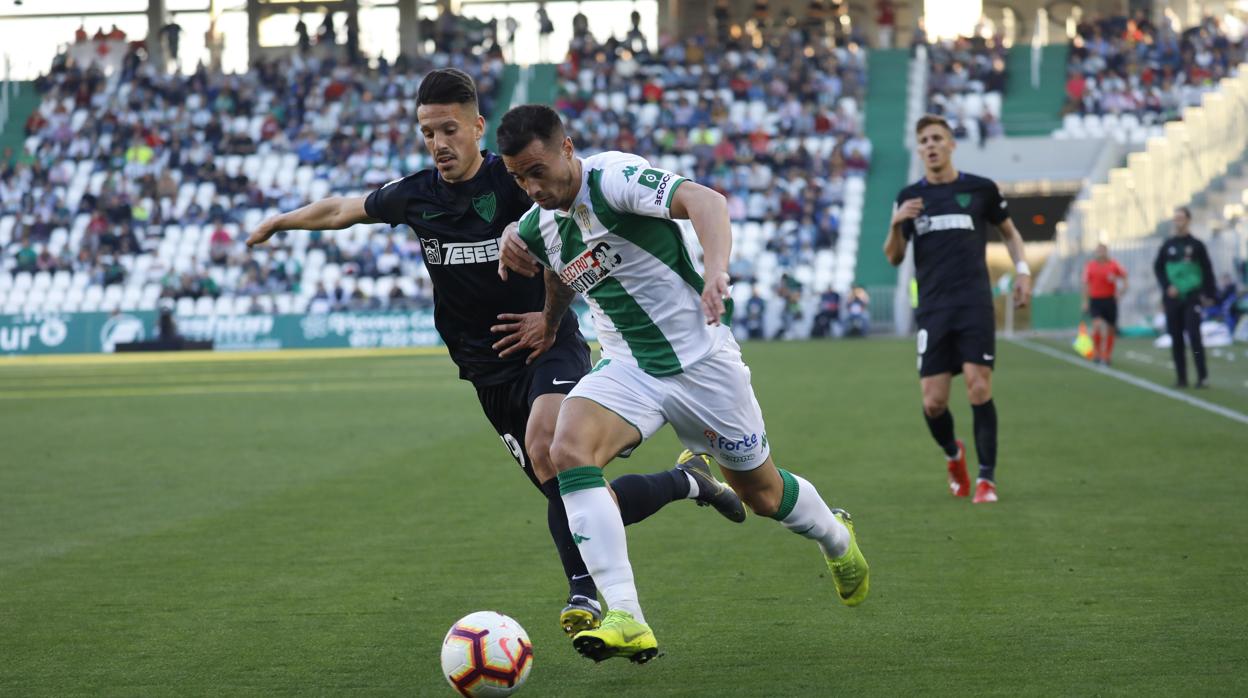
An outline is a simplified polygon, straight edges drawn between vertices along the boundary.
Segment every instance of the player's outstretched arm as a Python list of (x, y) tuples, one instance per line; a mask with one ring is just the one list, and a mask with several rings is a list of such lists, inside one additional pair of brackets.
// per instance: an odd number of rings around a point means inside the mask
[(276, 232), (288, 230), (336, 230), (346, 228), (358, 223), (367, 223), (378, 222), (369, 217), (365, 209), (366, 197), (330, 197), (295, 210), (271, 217), (261, 222), (249, 236), (246, 243), (249, 248), (264, 243)]
[(907, 242), (903, 229), (904, 222), (918, 216), (923, 207), (922, 199), (916, 197), (905, 201), (899, 206), (895, 206), (889, 232), (884, 245), (884, 252), (889, 262), (894, 266), (898, 266), (904, 261)]
[(1032, 279), (1030, 269), (1026, 261), (1024, 240), (1010, 218), (1006, 218), (997, 226), (1016, 269), (1016, 275), (1014, 291), (1014, 298), (1015, 306), (1020, 308), (1028, 305), (1031, 299), (1032, 289)]
[(715, 191), (691, 181), (683, 181), (673, 196), (670, 209), (672, 219), (687, 219), (691, 221), (703, 250), (704, 260), (704, 287), (702, 295), (702, 304), (708, 325), (719, 325), (725, 309), (724, 299), (729, 295), (727, 268), (732, 246), (731, 226), (726, 199)]

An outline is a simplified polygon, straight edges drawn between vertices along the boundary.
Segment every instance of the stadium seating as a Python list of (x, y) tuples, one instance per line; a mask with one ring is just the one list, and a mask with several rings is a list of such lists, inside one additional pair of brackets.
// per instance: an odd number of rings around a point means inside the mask
[[(388, 225), (359, 225), (343, 231), (277, 237), (267, 249), (247, 252), (242, 240), (263, 218), (333, 194), (361, 194), (388, 180), (431, 164), (413, 127), (414, 92), (425, 70), (455, 63), (478, 78), (486, 111), (501, 76), (501, 60), (436, 55), (421, 63), (390, 66), (375, 72), (294, 56), (231, 77), (201, 72), (188, 77), (159, 77), (144, 69), (131, 78), (61, 63), (41, 81), (44, 99), (25, 141), (28, 158), (0, 172), (0, 313), (152, 310), (170, 304), (179, 315), (238, 315), (252, 312), (306, 312), (333, 308), (422, 307), (432, 301), (429, 281), (418, 243)], [(658, 166), (684, 173), (722, 191), (731, 199), (737, 243), (732, 260), (734, 276), (755, 283), (767, 299), (795, 281), (811, 292), (803, 302), (810, 307), (825, 289), (848, 290), (853, 281), (870, 144), (860, 134), (865, 55), (851, 46), (821, 46), (809, 56), (792, 48), (732, 48), (712, 53), (695, 42), (658, 53), (614, 58), (598, 65), (590, 57), (602, 47), (582, 45), (561, 69), (560, 106), (569, 117), (582, 153), (618, 147), (644, 154)], [(630, 62), (639, 80), (622, 79), (615, 58)], [(747, 299), (751, 284), (739, 283), (735, 293)]]
[(977, 141), (984, 137), (1001, 135), (1001, 119), (1003, 92), (1006, 86), (1006, 51), (999, 36), (991, 39), (960, 37), (927, 45), (929, 58), (927, 112), (944, 116), (949, 122), (957, 137)]
[[(418, 78), (431, 67), (454, 63), (448, 56), (435, 56), (426, 63), (390, 67), (390, 76), (296, 58), (265, 66), (245, 76), (207, 75), (159, 78), (146, 72), (131, 81), (65, 66), (43, 79), (45, 95), (25, 145), (32, 162), (0, 170), (0, 313), (153, 310), (166, 298), (181, 313), (231, 315), (256, 311), (304, 312), (323, 283), (327, 306), (346, 305), (357, 277), (366, 276), (378, 305), (427, 305), (431, 295), (418, 246), (387, 226), (359, 226), (318, 236), (294, 235), (250, 256), (243, 249), (246, 235), (263, 217), (334, 194), (356, 194), (429, 164), (410, 121)], [(479, 79), (484, 107), (492, 100), (502, 63), (463, 58), (456, 62)], [(283, 85), (311, 85), (302, 101), (283, 96)], [(140, 116), (121, 116), (134, 99), (151, 107)], [(212, 259), (213, 234), (220, 230), (226, 236), (219, 259)], [(85, 101), (70, 97), (94, 79), (98, 90)], [(372, 281), (384, 256), (389, 283)], [(178, 108), (175, 97), (185, 94), (187, 109)]]
[[(729, 199), (735, 242), (730, 268), (738, 308), (743, 310), (754, 286), (766, 302), (776, 299), (779, 287), (797, 282), (807, 291), (801, 303), (813, 310), (818, 293), (833, 287), (844, 292), (853, 284), (864, 191), (863, 175), (869, 165), (870, 145), (862, 136), (860, 103), (865, 82), (865, 58), (854, 50), (821, 46), (809, 56), (765, 39), (755, 43), (763, 48), (730, 46), (725, 50), (712, 49), (696, 39), (666, 47), (662, 52), (633, 54), (626, 47), (586, 42), (574, 47), (560, 71), (561, 83), (556, 106), (567, 115), (580, 153), (620, 150), (639, 153), (659, 167), (690, 176), (724, 193)], [(780, 305), (768, 302), (772, 326)], [(760, 66), (754, 73), (736, 69), (742, 66)], [(814, 312), (804, 312), (807, 325)]]
[(1180, 118), (1183, 108), (1200, 104), (1201, 98), (1248, 56), (1248, 44), (1239, 32), (1226, 32), (1216, 16), (1210, 15), (1194, 26), (1177, 29), (1167, 21), (1156, 25), (1144, 18), (1107, 17), (1079, 23), (1068, 60), (1067, 104), (1062, 126), (1053, 136), (1064, 139), (1111, 137), (1121, 143), (1138, 146), (1163, 133), (1163, 123)]

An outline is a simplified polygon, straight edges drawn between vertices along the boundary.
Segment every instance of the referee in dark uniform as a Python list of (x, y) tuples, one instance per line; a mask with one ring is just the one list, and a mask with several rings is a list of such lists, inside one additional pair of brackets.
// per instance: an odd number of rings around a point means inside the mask
[[(436, 166), (386, 184), (366, 197), (332, 197), (263, 221), (246, 242), (251, 247), (284, 230), (337, 230), (361, 223), (409, 224), (419, 239), (434, 292), (434, 323), (463, 379), (473, 383), (484, 413), (527, 476), (548, 499), (548, 524), (570, 585), (569, 603), (561, 615), (561, 624), (569, 634), (596, 626), (601, 613), (595, 586), (572, 539), (549, 450), (561, 401), (590, 369), (590, 351), (570, 310), (562, 316), (557, 327), (548, 327), (542, 317), (548, 291), (542, 276), (498, 278), (499, 240), (507, 225), (518, 220), (533, 204), (507, 172), (499, 155), (478, 149), (486, 122), (479, 112), (476, 88), (470, 76), (457, 69), (440, 69), (427, 75), (417, 90), (417, 123)], [(715, 480), (703, 460), (697, 457), (667, 471), (646, 475), (623, 475), (611, 483), (626, 524), (643, 520), (671, 501), (691, 496), (735, 521), (744, 519), (744, 509), (733, 491)]]
[(963, 373), (974, 417), (974, 431), (979, 467), (973, 502), (982, 503), (997, 502), (995, 474), (998, 422), (992, 395), (992, 375), (995, 359), (995, 321), (986, 256), (989, 224), (998, 229), (1017, 268), (1014, 301), (1020, 308), (1030, 301), (1031, 277), (1025, 258), (1023, 240), (1009, 217), (1007, 204), (993, 181), (956, 170), (951, 160), (956, 143), (948, 123), (940, 116), (926, 115), (915, 126), (918, 152), (926, 169), (924, 178), (900, 190), (884, 251), (891, 264), (899, 266), (905, 257), (907, 243), (912, 241), (919, 297), (917, 311), (918, 364), (925, 418), (932, 436), (945, 453), (951, 494), (962, 498), (971, 494), (964, 444), (956, 438), (948, 401), (952, 376)]
[(1185, 206), (1174, 210), (1173, 221), (1173, 236), (1164, 241), (1154, 262), (1154, 272), (1162, 290), (1167, 329), (1172, 341), (1172, 356), (1176, 372), (1176, 387), (1184, 388), (1188, 386), (1184, 334), (1190, 342), (1197, 373), (1196, 388), (1204, 388), (1207, 384), (1208, 373), (1200, 327), (1203, 306), (1217, 296), (1214, 274), (1205, 245), (1190, 233), (1191, 213)]

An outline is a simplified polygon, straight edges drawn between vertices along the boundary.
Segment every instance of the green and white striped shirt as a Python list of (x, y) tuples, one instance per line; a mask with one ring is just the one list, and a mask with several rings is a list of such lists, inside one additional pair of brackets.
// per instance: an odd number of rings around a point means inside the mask
[(643, 157), (617, 152), (606, 152), (582, 159), (582, 187), (569, 211), (546, 211), (535, 205), (519, 222), (519, 235), (534, 255), (569, 286), (586, 297), (605, 359), (633, 363), (652, 376), (673, 376), (718, 349), (732, 334), (727, 325), (707, 326), (701, 305), (703, 280), (690, 259), (679, 226), (670, 219), (670, 207), (675, 192), (686, 178), (651, 166)]

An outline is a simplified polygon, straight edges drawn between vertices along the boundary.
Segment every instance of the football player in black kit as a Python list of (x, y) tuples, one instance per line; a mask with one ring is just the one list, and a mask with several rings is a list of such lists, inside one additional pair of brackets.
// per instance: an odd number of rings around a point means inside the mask
[(950, 490), (955, 497), (967, 497), (971, 492), (963, 442), (957, 439), (948, 405), (952, 376), (963, 372), (973, 413), (975, 441), (980, 464), (973, 502), (980, 503), (996, 502), (997, 413), (992, 398), (992, 374), (995, 357), (995, 318), (986, 259), (989, 223), (999, 230), (1017, 270), (1013, 301), (1021, 308), (1031, 300), (1031, 273), (1025, 260), (1023, 239), (1009, 218), (1007, 205), (994, 181), (955, 170), (952, 159), (955, 142), (949, 124), (939, 116), (926, 115), (916, 123), (917, 148), (925, 168), (925, 177), (900, 191), (884, 250), (889, 262), (897, 266), (904, 260), (907, 243), (912, 240), (919, 297), (917, 312), (919, 368), (924, 413), (931, 434), (946, 454)]
[[(520, 218), (533, 204), (507, 172), (499, 155), (478, 149), (486, 122), (479, 112), (475, 85), (467, 73), (443, 68), (426, 75), (416, 95), (419, 128), (436, 167), (389, 183), (365, 197), (332, 197), (263, 221), (246, 241), (250, 247), (263, 242), (278, 231), (342, 229), (360, 223), (408, 224), (419, 237), (433, 288), (435, 325), (462, 377), (473, 384), (484, 412), (509, 450), (548, 501), (548, 524), (569, 581), (570, 595), (559, 621), (569, 635), (598, 626), (601, 615), (596, 589), (570, 533), (549, 449), (562, 399), (590, 369), (590, 351), (570, 310), (555, 327), (546, 326), (542, 311), (549, 295), (563, 291), (546, 287), (541, 276), (498, 278), (499, 239), (505, 227)], [(684, 453), (673, 470), (646, 475), (624, 475), (610, 483), (626, 524), (643, 520), (671, 501), (689, 497), (735, 521), (744, 520), (744, 508), (732, 490), (712, 477), (706, 460)]]

